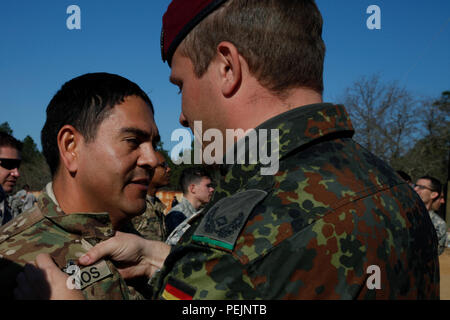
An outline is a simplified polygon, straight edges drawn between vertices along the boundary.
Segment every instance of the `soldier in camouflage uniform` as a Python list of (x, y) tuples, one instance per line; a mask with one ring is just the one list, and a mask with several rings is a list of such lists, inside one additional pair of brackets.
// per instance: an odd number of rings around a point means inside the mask
[[(39, 198), (38, 206), (23, 213), (0, 229), (0, 282), (1, 284), (0, 297), (11, 299), (15, 285), (17, 273), (28, 261), (34, 260), (39, 253), (50, 253), (58, 266), (62, 269), (67, 268), (89, 249), (100, 241), (105, 240), (114, 235), (113, 229), (108, 213), (97, 213), (87, 214), (83, 213), (65, 214), (60, 208), (52, 190), (52, 183), (49, 183)], [(102, 260), (97, 266), (80, 269), (80, 286), (85, 297), (89, 299), (128, 299), (132, 298), (125, 282), (110, 261)]]
[(34, 260), (39, 253), (49, 253), (57, 266), (73, 276), (75, 288), (81, 288), (85, 297), (91, 299), (143, 299), (140, 288), (129, 288), (111, 262), (105, 259), (93, 267), (77, 269), (76, 262), (79, 257), (94, 245), (113, 236), (117, 230), (131, 230), (131, 218), (145, 211), (145, 198), (153, 170), (157, 163), (154, 146), (159, 136), (153, 117), (153, 107), (148, 97), (136, 84), (120, 76), (103, 73), (83, 75), (64, 84), (51, 101), (47, 109), (47, 119), (42, 132), (43, 151), (52, 174), (52, 183), (48, 184), (39, 199), (38, 206), (30, 209), (0, 228), (0, 297), (12, 298), (17, 276), (27, 262)]
[[(321, 36), (322, 22), (320, 13), (312, 0), (250, 0), (194, 1), (173, 0), (163, 18), (162, 46), (163, 57), (172, 68), (171, 81), (182, 89), (182, 113), (179, 120), (193, 129), (194, 120), (202, 121), (203, 130), (217, 128), (224, 134), (227, 128), (256, 129), (260, 147), (278, 154), (278, 172), (274, 175), (262, 175), (263, 163), (230, 164), (211, 202), (174, 247), (123, 233), (97, 245), (78, 261), (83, 265), (88, 265), (105, 255), (116, 261), (136, 264), (132, 270), (128, 268), (128, 275), (153, 274), (153, 299), (439, 299), (439, 269), (436, 234), (428, 214), (419, 197), (389, 166), (352, 140), (353, 128), (344, 106), (322, 103), (322, 74), (324, 47)], [(42, 269), (46, 275), (61, 274), (53, 265)], [(279, 139), (263, 133), (264, 129), (279, 132)], [(79, 298), (79, 293), (72, 292), (74, 298)]]
[(146, 203), (147, 207), (145, 212), (141, 215), (133, 218), (132, 221), (134, 227), (141, 235), (143, 237), (150, 240), (154, 240), (165, 241), (168, 235), (165, 225), (165, 216), (164, 212), (166, 207), (159, 199), (156, 195), (157, 189), (169, 184), (170, 180), (170, 169), (164, 157), (160, 152), (156, 152), (158, 163), (157, 167), (155, 169), (154, 174), (150, 183), (146, 199)]
[(439, 209), (444, 200), (441, 182), (437, 179), (433, 177), (429, 176), (423, 176), (417, 180), (414, 186), (415, 191), (417, 192), (424, 203), (427, 209), (437, 234), (438, 244), (438, 252), (440, 256), (444, 251), (447, 246), (447, 227), (446, 223), (438, 214)]
[(210, 202), (214, 191), (212, 180), (207, 171), (200, 167), (191, 167), (183, 170), (180, 177), (180, 186), (183, 192), (183, 197), (180, 203), (178, 204), (169, 211), (166, 218), (166, 226), (169, 233), (169, 236), (165, 242), (171, 245), (175, 245), (181, 237), (186, 229), (190, 227), (190, 221), (201, 212), (206, 204)]
[(0, 226), (6, 223), (16, 216), (14, 215), (18, 213), (12, 210), (12, 200), (8, 201), (8, 196), (12, 191), (20, 175), (19, 168), (21, 161), (20, 152), (22, 148), (22, 143), (6, 132), (0, 131)]

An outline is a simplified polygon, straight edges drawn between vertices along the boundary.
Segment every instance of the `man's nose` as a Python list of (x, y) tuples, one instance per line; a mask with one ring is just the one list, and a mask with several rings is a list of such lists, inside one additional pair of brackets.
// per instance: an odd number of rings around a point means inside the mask
[(152, 168), (156, 168), (158, 161), (155, 150), (154, 149), (151, 143), (150, 143), (142, 145), (141, 148), (141, 154), (138, 159), (137, 164), (137, 165), (142, 166), (147, 166)]
[(20, 177), (20, 173), (18, 168), (14, 168), (16, 169), (12, 169), (10, 174), (13, 176), (17, 177), (18, 178)]

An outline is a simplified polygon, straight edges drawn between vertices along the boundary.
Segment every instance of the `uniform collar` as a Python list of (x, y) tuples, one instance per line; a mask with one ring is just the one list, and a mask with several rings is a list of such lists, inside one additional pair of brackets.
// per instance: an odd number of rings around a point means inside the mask
[[(73, 234), (77, 234), (86, 239), (90, 239), (105, 240), (114, 235), (114, 231), (108, 214), (107, 212), (99, 213), (79, 213), (65, 214), (59, 206), (53, 193), (51, 184), (47, 186), (38, 199), (38, 206), (44, 216), (66, 231)], [(51, 190), (51, 195), (46, 191)]]
[(268, 120), (257, 127), (256, 130), (261, 129), (279, 129), (280, 146), (279, 153), (281, 159), (294, 150), (308, 145), (331, 134), (344, 134), (350, 137), (354, 135), (354, 130), (348, 114), (343, 105), (336, 105), (328, 103), (320, 103), (299, 107), (286, 112)]
[[(270, 119), (258, 126), (255, 130), (257, 134), (258, 140), (261, 139), (260, 129), (266, 129), (267, 134), (265, 139), (268, 145), (271, 145), (271, 129), (278, 129), (279, 136), (278, 151), (278, 155), (279, 162), (291, 153), (296, 152), (330, 137), (352, 137), (354, 133), (352, 124), (344, 106), (327, 103), (321, 103), (299, 107), (286, 112)], [(273, 179), (269, 176), (260, 175), (261, 163), (246, 165), (228, 164), (222, 165), (221, 172), (224, 178), (216, 189), (215, 196), (215, 200), (225, 196), (230, 195), (240, 190), (244, 186), (264, 189), (270, 189), (273, 183)], [(238, 143), (234, 146), (236, 152)], [(248, 147), (245, 152), (249, 152)], [(223, 160), (225, 164), (226, 156)]]

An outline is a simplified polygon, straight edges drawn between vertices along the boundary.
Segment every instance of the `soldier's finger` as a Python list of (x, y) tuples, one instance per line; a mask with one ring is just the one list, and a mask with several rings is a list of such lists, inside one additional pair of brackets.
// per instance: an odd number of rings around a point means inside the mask
[(118, 246), (114, 237), (99, 243), (88, 251), (88, 252), (79, 258), (78, 263), (85, 266), (90, 265), (94, 263), (102, 258), (107, 256), (111, 256), (116, 250)]
[(55, 263), (50, 255), (46, 253), (42, 253), (38, 255), (37, 256), (35, 262), (36, 267), (37, 267), (43, 270), (50, 270), (57, 269), (59, 270), (58, 266)]

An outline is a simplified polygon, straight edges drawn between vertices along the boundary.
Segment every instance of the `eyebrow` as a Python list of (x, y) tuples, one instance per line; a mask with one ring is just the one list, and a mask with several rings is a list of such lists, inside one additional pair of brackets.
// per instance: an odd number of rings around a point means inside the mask
[(121, 134), (130, 134), (128, 133), (134, 134), (141, 139), (146, 140), (148, 140), (151, 136), (151, 134), (150, 133), (137, 128), (129, 127), (125, 127), (127, 128), (122, 128), (120, 131)]

